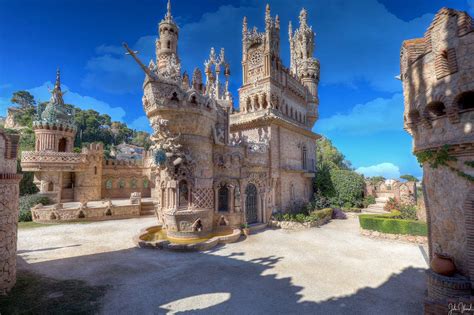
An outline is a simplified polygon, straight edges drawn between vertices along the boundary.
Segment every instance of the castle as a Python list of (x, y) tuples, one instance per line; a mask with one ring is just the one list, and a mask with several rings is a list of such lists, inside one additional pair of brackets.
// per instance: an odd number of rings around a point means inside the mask
[(474, 286), (474, 160), (474, 134), (473, 130), (474, 116), (474, 26), (472, 18), (465, 12), (443, 8), (436, 15), (423, 38), (407, 40), (403, 43), (401, 51), (401, 77), (403, 84), (405, 104), (405, 128), (413, 137), (413, 150), (423, 164), (423, 184), (429, 231), (428, 236), (430, 259), (439, 254), (452, 258), (458, 272), (454, 277), (441, 276), (430, 269), (427, 274), (428, 288), (425, 303), (425, 314), (448, 313), (448, 302), (473, 299), (472, 294)]
[(73, 215), (63, 216), (66, 210), (59, 207), (38, 207), (33, 210), (33, 218), (38, 221), (89, 218), (87, 203), (107, 198), (129, 198), (131, 193), (139, 192), (142, 198), (150, 197), (154, 205), (154, 211), (169, 233), (177, 236), (188, 233), (206, 234), (218, 225), (238, 226), (243, 223), (267, 223), (273, 211), (287, 211), (308, 202), (312, 196), (312, 180), (315, 175), (315, 141), (319, 136), (310, 131), (318, 118), (318, 105), (319, 61), (313, 57), (315, 46), (315, 33), (307, 23), (307, 13), (303, 8), (299, 17), (299, 28), (294, 31), (289, 27), (291, 58), (290, 69), (284, 66), (280, 57), (280, 21), (278, 16), (272, 17), (268, 4), (265, 13), (265, 30), (261, 33), (255, 28), (249, 29), (246, 18), (243, 22), (242, 45), (243, 84), (239, 91), (240, 110), (235, 109), (229, 88), (230, 68), (223, 49), (218, 53), (212, 48), (203, 72), (197, 67), (191, 77), (182, 72), (178, 50), (179, 29), (171, 13), (171, 6), (168, 1), (168, 11), (158, 27), (159, 37), (156, 41), (156, 60), (145, 66), (125, 43), (124, 47), (145, 72), (143, 107), (153, 129), (152, 139), (154, 144), (143, 160), (131, 162), (104, 160), (102, 145), (93, 144), (78, 153), (72, 152), (76, 129), (62, 99), (59, 74), (49, 104), (34, 123), (37, 140), (35, 152), (23, 152), (22, 167), (28, 171), (33, 171), (41, 193), (49, 196), (57, 202), (78, 201), (82, 203)]

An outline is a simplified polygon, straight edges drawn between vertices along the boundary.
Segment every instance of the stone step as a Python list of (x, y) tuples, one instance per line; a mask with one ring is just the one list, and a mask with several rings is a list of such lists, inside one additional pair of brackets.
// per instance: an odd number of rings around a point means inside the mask
[(371, 209), (367, 208), (362, 210), (362, 213), (375, 214), (386, 214), (390, 212), (388, 212), (383, 210), (375, 209)]
[(251, 233), (255, 233), (259, 231), (264, 230), (266, 227), (267, 229), (267, 224), (263, 223), (257, 223), (249, 225), (249, 229)]

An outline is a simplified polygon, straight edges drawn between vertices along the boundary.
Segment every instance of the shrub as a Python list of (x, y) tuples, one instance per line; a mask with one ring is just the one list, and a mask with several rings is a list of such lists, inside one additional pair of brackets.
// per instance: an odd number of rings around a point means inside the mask
[(47, 205), (51, 203), (50, 199), (48, 197), (37, 195), (26, 195), (21, 197), (20, 196), (19, 205), (19, 221), (22, 222), (32, 221), (31, 208), (39, 204)]
[(334, 197), (338, 197), (338, 203), (342, 203), (342, 205), (357, 206), (361, 204), (363, 199), (363, 194), (365, 183), (363, 177), (353, 171), (347, 170), (331, 170), (330, 174), (335, 193)]
[(363, 229), (376, 231), (389, 234), (399, 234), (421, 236), (427, 236), (427, 224), (419, 221), (399, 219), (395, 217), (400, 216), (400, 212), (394, 211), (395, 212), (390, 214), (384, 215), (359, 215), (359, 221), (360, 225)]
[(344, 212), (361, 213), (359, 212), (363, 211), (359, 208), (351, 207), (349, 208), (342, 208), (341, 210)]
[(412, 205), (401, 205), (399, 209), (400, 213), (399, 219), (413, 220), (417, 220), (417, 210), (416, 206)]
[(338, 208), (334, 208), (332, 214), (332, 219), (343, 219), (341, 220), (347, 219), (347, 215), (342, 210)]
[(363, 207), (366, 208), (370, 205), (376, 203), (375, 197), (371, 195), (369, 195), (365, 197), (363, 201)]
[(326, 209), (318, 210), (310, 212), (309, 214), (301, 213), (296, 214), (292, 213), (279, 213), (273, 214), (273, 219), (277, 221), (287, 221), (303, 223), (308, 222), (315, 222), (324, 219), (332, 217), (332, 213), (333, 209), (328, 208)]
[(400, 208), (400, 204), (393, 198), (389, 198), (387, 202), (384, 207), (384, 210), (387, 211), (392, 211)]
[(313, 198), (314, 200), (312, 201), (313, 211), (314, 209), (318, 210), (326, 208), (330, 206), (330, 203), (328, 199), (320, 193), (318, 192), (316, 193), (315, 193)]

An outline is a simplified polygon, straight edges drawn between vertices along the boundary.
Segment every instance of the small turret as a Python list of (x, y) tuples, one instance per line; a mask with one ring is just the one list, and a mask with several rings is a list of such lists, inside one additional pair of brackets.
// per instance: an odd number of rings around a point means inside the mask
[(159, 24), (158, 30), (159, 34), (159, 38), (156, 42), (156, 50), (158, 70), (161, 71), (166, 69), (173, 55), (179, 65), (178, 47), (179, 29), (172, 16), (171, 11), (171, 4), (170, 0), (168, 0), (167, 12), (163, 20)]
[(43, 111), (39, 105), (38, 107), (37, 118), (33, 123), (36, 139), (36, 151), (72, 152), (74, 141), (74, 139), (77, 129), (74, 122), (74, 110), (66, 106), (63, 99), (64, 92), (61, 91), (60, 72), (58, 68), (56, 76), (56, 80), (54, 88), (51, 92), (51, 98)]

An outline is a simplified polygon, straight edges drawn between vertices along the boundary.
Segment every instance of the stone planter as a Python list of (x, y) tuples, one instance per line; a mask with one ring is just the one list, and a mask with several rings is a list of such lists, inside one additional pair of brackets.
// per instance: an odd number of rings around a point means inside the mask
[(241, 229), (242, 235), (247, 236), (251, 235), (250, 234), (250, 229), (248, 228), (243, 228)]

